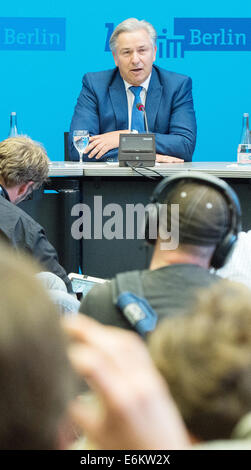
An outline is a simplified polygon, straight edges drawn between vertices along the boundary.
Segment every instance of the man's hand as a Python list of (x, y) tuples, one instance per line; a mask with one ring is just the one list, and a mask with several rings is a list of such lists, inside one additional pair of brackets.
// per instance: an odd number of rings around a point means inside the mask
[(136, 334), (118, 328), (104, 326), (88, 317), (83, 315), (74, 318), (63, 320), (64, 327), (72, 341), (69, 347), (69, 355), (72, 363), (77, 372), (84, 377), (89, 386), (96, 394), (98, 407), (82, 400), (75, 401), (71, 407), (71, 416), (73, 420), (99, 449), (181, 449), (189, 446), (189, 441), (182, 421), (174, 403), (162, 378), (155, 367), (143, 342)]
[[(99, 159), (110, 150), (119, 147), (119, 135), (122, 133), (130, 133), (130, 130), (118, 130), (120, 131), (115, 131), (97, 135), (90, 137), (90, 141), (89, 145), (85, 148), (84, 154), (89, 153), (88, 158), (96, 157), (96, 159)], [(161, 163), (183, 163), (184, 160), (176, 157), (165, 155), (156, 154), (156, 162)]]
[(127, 130), (122, 130), (120, 131), (116, 131), (110, 132), (103, 134), (97, 135), (90, 137), (90, 142), (88, 146), (86, 148), (84, 153), (86, 153), (90, 152), (87, 158), (91, 158), (96, 157), (96, 159), (99, 159), (106, 153), (110, 150), (119, 147), (119, 135), (122, 133), (128, 133), (131, 131)]
[(156, 154), (156, 162), (161, 163), (184, 163), (184, 160), (180, 158), (175, 157), (166, 155)]

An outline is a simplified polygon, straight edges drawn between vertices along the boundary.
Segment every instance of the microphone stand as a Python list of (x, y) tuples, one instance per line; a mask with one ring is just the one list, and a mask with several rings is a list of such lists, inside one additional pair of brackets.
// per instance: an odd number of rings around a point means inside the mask
[(143, 112), (144, 116), (145, 125), (146, 129), (146, 133), (149, 133), (148, 123), (145, 109), (144, 105), (142, 103), (138, 103), (137, 102), (136, 107), (139, 111)]

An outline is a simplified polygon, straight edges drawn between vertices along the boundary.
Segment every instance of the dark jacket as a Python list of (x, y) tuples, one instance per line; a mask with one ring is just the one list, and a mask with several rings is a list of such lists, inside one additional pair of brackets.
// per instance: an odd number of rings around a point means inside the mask
[[(158, 318), (158, 322), (168, 316), (186, 314), (192, 307), (195, 301), (200, 288), (207, 288), (214, 283), (219, 281), (221, 278), (208, 270), (197, 265), (189, 264), (174, 264), (154, 270), (149, 270), (137, 271), (139, 277), (141, 281), (142, 294), (156, 313)], [(79, 311), (97, 320), (106, 325), (111, 325), (127, 329), (134, 329), (120, 310), (114, 303), (113, 294), (116, 290), (117, 276), (112, 281), (93, 287), (82, 301)], [(140, 295), (131, 285), (129, 291), (138, 295)], [(127, 277), (130, 284), (131, 272), (127, 272), (124, 276)]]
[(72, 292), (71, 282), (68, 277), (63, 267), (59, 264), (57, 254), (53, 246), (51, 245), (46, 236), (43, 227), (41, 226), (25, 212), (2, 196), (0, 196), (0, 228), (14, 247), (18, 249), (22, 249), (34, 256), (41, 265), (41, 268), (45, 271), (49, 271), (59, 276), (66, 284), (68, 292)]

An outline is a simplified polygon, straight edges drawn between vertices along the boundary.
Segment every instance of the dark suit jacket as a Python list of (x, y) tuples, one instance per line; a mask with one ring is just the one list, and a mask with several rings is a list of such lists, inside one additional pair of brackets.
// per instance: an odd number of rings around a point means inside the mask
[(44, 229), (22, 209), (3, 197), (4, 196), (0, 196), (0, 228), (13, 247), (18, 250), (22, 250), (27, 252), (36, 258), (41, 265), (43, 270), (49, 271), (60, 277), (65, 283), (69, 292), (72, 292), (72, 285), (63, 267), (59, 263), (56, 251), (47, 238)]
[[(154, 65), (147, 93), (145, 106), (148, 121), (149, 131), (155, 133), (156, 145), (156, 152), (161, 154), (174, 156), (182, 158), (186, 161), (191, 161), (196, 139), (196, 124), (192, 94), (192, 82), (189, 77), (162, 69)], [(102, 134), (111, 131), (128, 129), (128, 113), (127, 98), (124, 83), (117, 68), (110, 70), (85, 74), (82, 81), (83, 86), (75, 107), (69, 134), (69, 147), (71, 160), (78, 160), (78, 155), (72, 143), (72, 130), (85, 129), (89, 130), (90, 135)], [(106, 160), (108, 154), (117, 155), (117, 149), (107, 153), (101, 160)], [(84, 155), (84, 160), (89, 161), (86, 155)]]

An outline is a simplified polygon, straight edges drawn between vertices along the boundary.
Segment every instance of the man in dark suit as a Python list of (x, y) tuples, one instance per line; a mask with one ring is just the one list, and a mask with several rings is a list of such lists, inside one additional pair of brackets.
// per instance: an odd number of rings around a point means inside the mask
[(69, 140), (71, 160), (78, 160), (78, 155), (73, 145), (72, 134), (74, 130), (88, 129), (90, 136), (90, 143), (86, 149), (84, 157), (85, 161), (96, 160), (116, 160), (119, 143), (119, 133), (129, 133), (132, 129), (144, 133), (144, 127), (137, 127), (136, 122), (143, 118), (143, 113), (135, 109), (135, 103), (141, 102), (145, 107), (148, 121), (149, 131), (155, 133), (156, 143), (157, 161), (164, 162), (174, 162), (191, 161), (196, 139), (196, 124), (192, 94), (192, 83), (189, 77), (164, 70), (153, 65), (156, 55), (156, 32), (151, 24), (134, 18), (130, 18), (121, 23), (114, 31), (110, 40), (110, 45), (117, 68), (111, 70), (93, 73), (87, 73), (83, 78), (83, 87), (77, 102), (71, 124)]

